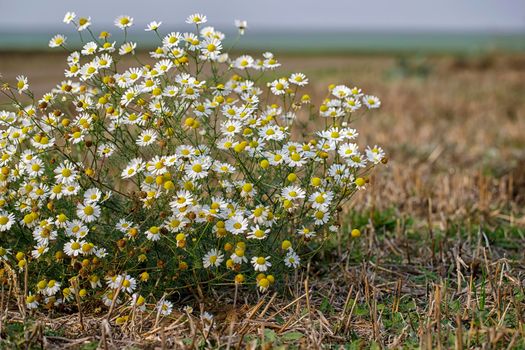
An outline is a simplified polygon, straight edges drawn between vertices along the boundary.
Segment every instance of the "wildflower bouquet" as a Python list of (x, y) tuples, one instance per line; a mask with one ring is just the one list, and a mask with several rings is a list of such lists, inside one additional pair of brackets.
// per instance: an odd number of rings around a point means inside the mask
[[(127, 38), (134, 19), (123, 15), (114, 22), (124, 33), (124, 42), (117, 44), (106, 31), (96, 37), (91, 30), (91, 19), (67, 13), (63, 21), (74, 25), (81, 36), (90, 38), (79, 51), (68, 52), (66, 79), (37, 101), (29, 90), (27, 78), (19, 75), (15, 86), (4, 83), (2, 92), (12, 100), (12, 108), (0, 112), (1, 135), (0, 148), (0, 261), (25, 283), (26, 308), (72, 303), (88, 298), (103, 301), (107, 306), (126, 302), (143, 309), (147, 298), (156, 298), (187, 286), (226, 284), (252, 284), (263, 292), (300, 266), (315, 244), (340, 229), (338, 210), (357, 191), (365, 187), (369, 170), (385, 160), (383, 150), (375, 145), (362, 152), (355, 142), (358, 132), (349, 126), (360, 110), (380, 107), (380, 101), (356, 88), (334, 85), (316, 113), (308, 95), (298, 93), (309, 81), (303, 73), (296, 73), (265, 83), (265, 73), (281, 66), (269, 51), (257, 59), (245, 54), (234, 58), (224, 51), (224, 34), (206, 25), (206, 17), (197, 13), (186, 20), (195, 30), (185, 33), (173, 32), (161, 36), (159, 23), (151, 22), (146, 29), (161, 42), (145, 64), (135, 52), (137, 45)], [(294, 127), (297, 116), (308, 116), (318, 128), (304, 141)], [(67, 49), (66, 37), (56, 34), (48, 46)], [(173, 306), (163, 297), (160, 304), (163, 313)], [(247, 23), (236, 21), (241, 35)]]

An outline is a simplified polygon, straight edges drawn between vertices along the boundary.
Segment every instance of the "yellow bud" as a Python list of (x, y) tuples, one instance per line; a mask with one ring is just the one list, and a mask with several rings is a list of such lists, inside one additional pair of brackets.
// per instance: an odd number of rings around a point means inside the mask
[(355, 238), (359, 237), (361, 234), (360, 230), (358, 229), (353, 229), (351, 232), (351, 236)]
[(293, 182), (297, 180), (297, 175), (295, 173), (291, 173), (287, 176), (287, 180), (290, 182)]
[(146, 272), (141, 273), (140, 276), (141, 281), (148, 281), (149, 277), (149, 273), (145, 271)]
[(239, 284), (243, 283), (245, 279), (243, 274), (237, 274), (235, 277), (235, 283)]
[(195, 119), (190, 117), (186, 119), (184, 123), (186, 125), (184, 126), (191, 127), (192, 127), (193, 123), (194, 125)]
[(261, 168), (266, 169), (269, 167), (269, 161), (265, 159), (263, 159), (260, 163)]

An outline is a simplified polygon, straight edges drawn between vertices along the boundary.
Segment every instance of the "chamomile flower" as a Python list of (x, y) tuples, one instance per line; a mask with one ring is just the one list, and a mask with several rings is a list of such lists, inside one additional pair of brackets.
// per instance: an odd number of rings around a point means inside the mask
[(133, 293), (137, 286), (137, 282), (135, 278), (134, 278), (129, 275), (121, 275), (123, 276), (119, 276), (119, 278), (122, 290), (123, 290), (128, 293)]
[(299, 86), (304, 86), (308, 84), (308, 80), (306, 76), (302, 73), (293, 73), (288, 80), (290, 83)]
[(305, 196), (306, 192), (301, 188), (298, 186), (291, 185), (293, 186), (288, 186), (282, 189), (281, 195), (284, 199), (294, 201), (292, 200), (297, 200), (305, 198)]
[(31, 294), (31, 292), (29, 292), (26, 298), (26, 308), (30, 310), (32, 309), (36, 309), (37, 308), (39, 304), (35, 295)]
[(192, 194), (188, 191), (187, 190), (183, 190), (177, 192), (174, 198), (175, 200), (169, 203), (174, 208), (182, 208), (187, 206), (191, 204), (193, 198)]
[(56, 183), (69, 184), (75, 181), (77, 176), (77, 172), (74, 165), (70, 162), (69, 161), (65, 161), (54, 170)]
[(122, 55), (130, 54), (134, 54), (134, 51), (137, 45), (133, 42), (127, 42), (120, 46), (119, 50), (119, 54)]
[(66, 39), (67, 39), (64, 35), (58, 34), (51, 38), (48, 45), (50, 48), (54, 48), (62, 46), (66, 43)]
[(207, 22), (207, 17), (204, 15), (197, 13), (187, 16), (186, 23), (191, 24), (202, 24)]
[[(82, 31), (88, 28), (91, 24), (91, 17), (80, 17), (78, 20), (78, 24), (77, 29), (78, 31)], [(65, 23), (69, 23), (70, 22), (66, 22), (66, 18), (64, 18)], [(67, 14), (66, 15), (67, 17)], [(74, 17), (73, 18), (74, 20)]]
[(155, 130), (149, 129), (145, 130), (141, 133), (136, 141), (136, 144), (142, 147), (144, 147), (152, 144), (157, 140), (158, 136), (157, 132)]
[(269, 261), (270, 257), (271, 256), (265, 256), (267, 257), (261, 256), (256, 256), (252, 257), (251, 262), (253, 266), (255, 271), (257, 271), (264, 272), (268, 270), (268, 268), (272, 266), (271, 262)]
[(294, 268), (294, 269), (300, 266), (300, 258), (297, 253), (290, 249), (287, 253), (284, 259), (285, 265), (288, 267)]
[(0, 210), (0, 232), (3, 232), (9, 230), (15, 222), (15, 215), (4, 210)]
[(45, 289), (44, 294), (51, 296), (55, 295), (60, 289), (61, 284), (55, 280), (49, 280)]
[(161, 300), (157, 305), (157, 309), (160, 315), (164, 316), (168, 316), (172, 313), (173, 309), (173, 304), (170, 302), (165, 300)]
[(145, 31), (156, 31), (161, 26), (162, 22), (153, 21), (149, 23), (146, 28)]
[(68, 24), (72, 22), (76, 17), (76, 16), (75, 12), (67, 12), (64, 17), (63, 20), (64, 23)]
[(370, 109), (379, 108), (381, 104), (381, 102), (378, 97), (370, 95), (366, 95), (362, 97), (363, 101), (364, 104)]
[(248, 221), (247, 219), (240, 215), (236, 215), (229, 218), (226, 222), (226, 229), (234, 235), (238, 235), (243, 233), (247, 230), (248, 226)]
[(338, 150), (339, 155), (344, 158), (350, 158), (358, 153), (358, 148), (357, 144), (353, 143), (344, 143), (346, 144), (341, 144)]
[(283, 78), (275, 80), (271, 83), (270, 84), (270, 88), (273, 94), (277, 95), (281, 95), (285, 94), (289, 86), (289, 82), (286, 78)]
[(147, 239), (152, 241), (156, 241), (160, 240), (160, 228), (156, 226), (151, 226), (146, 232), (146, 237)]
[(97, 47), (98, 49), (97, 43), (93, 42), (87, 42), (83, 47), (81, 51), (81, 54), (85, 56), (95, 54), (97, 51)]
[(369, 145), (366, 150), (366, 155), (369, 161), (374, 164), (377, 164), (381, 162), (385, 156), (385, 154), (382, 148), (376, 145), (372, 148), (371, 149)]
[(49, 251), (49, 246), (46, 244), (40, 244), (36, 246), (35, 246), (31, 253), (31, 255), (34, 259), (38, 259), (39, 258), (43, 255)]
[(311, 203), (313, 208), (319, 209), (320, 208), (327, 208), (330, 204), (334, 197), (333, 193), (329, 191), (316, 191), (310, 195), (309, 200)]
[(100, 201), (102, 196), (102, 192), (97, 188), (89, 188), (84, 194), (84, 202), (87, 203), (96, 203)]
[(82, 247), (85, 243), (85, 241), (79, 240), (81, 241), (72, 239), (64, 245), (64, 251), (68, 256), (75, 257), (82, 254)]
[(87, 223), (93, 222), (94, 221), (99, 217), (101, 213), (101, 209), (100, 208), (97, 204), (91, 203), (85, 203), (83, 204), (79, 204), (78, 203), (76, 212), (78, 217), (83, 221)]
[(129, 16), (123, 15), (118, 17), (117, 17), (114, 22), (115, 26), (123, 30), (127, 28), (132, 26), (133, 22), (133, 18)]
[(16, 82), (17, 80), (16, 87), (17, 89), (19, 94), (22, 94), (23, 92), (28, 90), (29, 86), (27, 77), (23, 76), (24, 75), (20, 75), (16, 77)]
[(363, 155), (358, 152), (346, 159), (349, 166), (355, 168), (363, 168), (366, 166), (367, 160)]
[(211, 161), (209, 157), (204, 156), (196, 158), (191, 162), (187, 164), (186, 169), (186, 174), (192, 179), (201, 179), (207, 177), (208, 173), (208, 170), (211, 165)]
[(234, 22), (235, 26), (238, 28), (239, 32), (240, 35), (244, 35), (245, 30), (247, 27), (247, 22), (246, 20), (242, 20), (236, 19)]
[(65, 231), (66, 236), (69, 236), (74, 237), (78, 239), (84, 238), (89, 232), (89, 227), (85, 226), (83, 222), (79, 220), (74, 220), (72, 221), (67, 223)]
[(247, 237), (247, 238), (252, 239), (256, 239), (261, 240), (266, 238), (270, 232), (270, 229), (263, 229), (258, 226), (260, 225), (255, 225), (250, 228), (250, 231)]
[(254, 64), (254, 60), (251, 56), (245, 55), (238, 57), (233, 63), (233, 67), (234, 67), (241, 70), (252, 68)]
[(334, 96), (340, 99), (342, 99), (346, 98), (351, 95), (351, 89), (346, 86), (342, 85), (338, 85), (333, 88), (331, 92)]
[(218, 267), (224, 260), (224, 255), (220, 253), (221, 252), (216, 249), (212, 249), (207, 253), (205, 255), (202, 259), (202, 261), (204, 268)]

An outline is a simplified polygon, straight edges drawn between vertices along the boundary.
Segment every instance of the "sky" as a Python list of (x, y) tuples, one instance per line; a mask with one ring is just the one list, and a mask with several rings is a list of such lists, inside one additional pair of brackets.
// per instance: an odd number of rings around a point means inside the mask
[(151, 20), (163, 21), (167, 26), (182, 26), (185, 16), (195, 12), (200, 12), (208, 16), (209, 23), (219, 28), (232, 26), (234, 19), (246, 19), (250, 29), (259, 30), (357, 30), (386, 31), (390, 30), (433, 31), (525, 32), (525, 0), (322, 0), (148, 0), (16, 0), (0, 0), (0, 30), (14, 32), (44, 30), (52, 28), (61, 28), (63, 15), (67, 11), (74, 11), (79, 15), (91, 16), (94, 24), (106, 27), (111, 25), (115, 17), (124, 14), (134, 17), (136, 25), (143, 26)]

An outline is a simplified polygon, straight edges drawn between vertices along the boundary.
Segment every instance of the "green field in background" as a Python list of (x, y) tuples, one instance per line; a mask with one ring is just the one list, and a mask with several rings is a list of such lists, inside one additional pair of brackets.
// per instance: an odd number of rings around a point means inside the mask
[[(496, 51), (525, 52), (525, 33), (464, 33), (442, 32), (372, 32), (280, 31), (249, 31), (239, 41), (235, 41), (235, 33), (226, 33), (228, 38), (223, 45), (228, 48), (235, 42), (235, 49), (256, 51), (265, 50), (270, 50), (282, 52), (368, 52), (399, 51), (432, 52), (482, 53)], [(52, 35), (59, 32), (49, 32), (0, 32), (0, 51), (35, 50), (48, 50), (47, 44)], [(155, 34), (136, 30), (130, 32), (127, 39), (140, 43), (140, 48), (151, 48), (157, 46), (159, 41)], [(61, 32), (68, 37), (68, 45), (72, 48), (80, 46), (80, 40), (78, 33), (66, 30)], [(123, 41), (122, 33), (116, 33), (112, 39), (119, 43)], [(93, 40), (87, 32), (83, 32), (84, 40)], [(168, 29), (162, 33), (169, 33)]]

